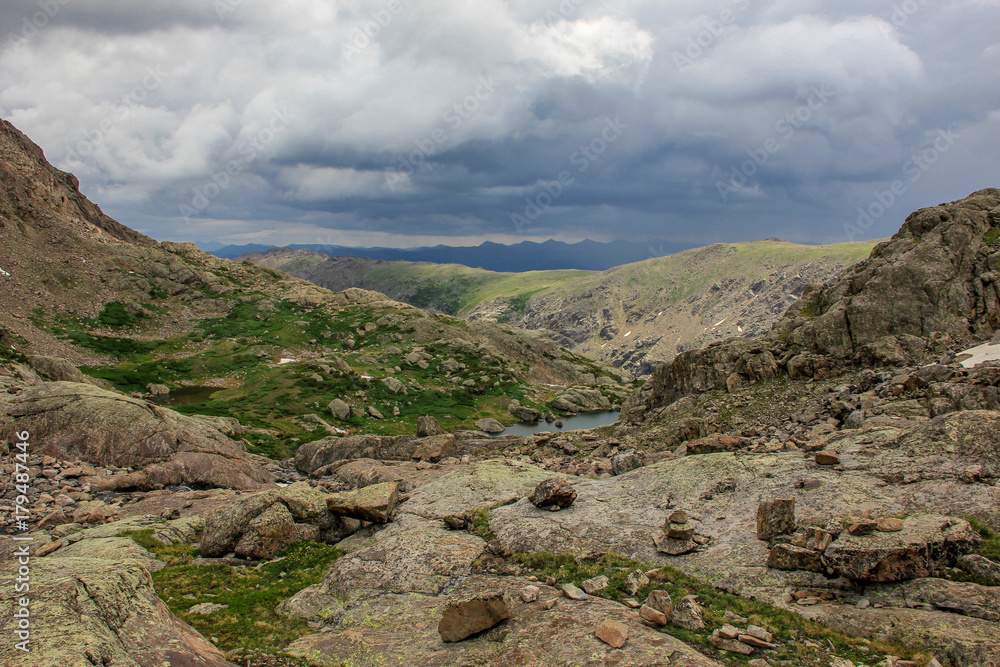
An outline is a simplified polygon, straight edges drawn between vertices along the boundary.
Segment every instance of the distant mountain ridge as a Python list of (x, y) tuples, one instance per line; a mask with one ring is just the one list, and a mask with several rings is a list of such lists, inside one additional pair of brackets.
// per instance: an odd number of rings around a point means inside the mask
[[(618, 240), (605, 243), (587, 240), (572, 244), (551, 240), (540, 243), (527, 241), (511, 245), (488, 242), (472, 247), (448, 246), (443, 245), (415, 248), (353, 247), (319, 244), (293, 244), (286, 247), (293, 250), (308, 250), (334, 257), (349, 256), (389, 261), (400, 260), (415, 262), (430, 262), (438, 264), (456, 264), (499, 272), (521, 272), (543, 270), (571, 269), (601, 271), (617, 266), (671, 254), (695, 247), (695, 244), (663, 241), (649, 241), (637, 242)], [(219, 258), (234, 259), (250, 252), (265, 252), (275, 247), (258, 244), (231, 245), (212, 250), (205, 249)]]

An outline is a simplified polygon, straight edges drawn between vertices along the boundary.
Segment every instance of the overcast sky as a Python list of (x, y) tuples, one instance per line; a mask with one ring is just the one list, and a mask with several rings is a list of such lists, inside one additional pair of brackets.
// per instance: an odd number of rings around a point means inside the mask
[(812, 243), (890, 236), (913, 210), (1000, 184), (1000, 0), (778, 0), (604, 0), (8, 0), (0, 4), (0, 113), (41, 145), (52, 163), (79, 176), (83, 191), (110, 215), (158, 239), (232, 243), (324, 243), (403, 246), (555, 239), (656, 239), (700, 243), (777, 237)]

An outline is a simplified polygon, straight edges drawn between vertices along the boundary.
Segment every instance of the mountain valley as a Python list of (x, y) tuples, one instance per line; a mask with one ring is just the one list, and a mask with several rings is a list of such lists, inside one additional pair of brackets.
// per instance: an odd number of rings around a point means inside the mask
[[(805, 248), (777, 240), (708, 246), (599, 272), (495, 274), (463, 267), (329, 258), (300, 250), (276, 250), (235, 263), (182, 243), (158, 243), (111, 219), (80, 193), (77, 178), (52, 167), (32, 140), (3, 120), (0, 139), (0, 474), (14, 482), (0, 490), (0, 601), (15, 614), (0, 617), (3, 664), (39, 666), (351, 667), (489, 665), (495, 667), (718, 666), (951, 667), (1000, 663), (1000, 361), (975, 362), (969, 347), (1000, 347), (1000, 188), (913, 212), (887, 242)], [(569, 414), (620, 409), (616, 423), (581, 431), (559, 427)], [(505, 425), (524, 420), (552, 423), (551, 430), (524, 436), (502, 434)], [(10, 639), (30, 626), (30, 654)], [(21, 567), (30, 570), (30, 592), (16, 592)]]

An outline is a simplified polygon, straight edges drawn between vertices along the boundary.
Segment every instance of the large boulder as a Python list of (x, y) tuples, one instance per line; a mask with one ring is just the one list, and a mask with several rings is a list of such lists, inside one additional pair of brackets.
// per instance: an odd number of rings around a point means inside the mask
[[(173, 615), (157, 595), (149, 573), (138, 560), (117, 561), (92, 558), (50, 558), (34, 559), (32, 567), (30, 654), (25, 654), (15, 647), (18, 619), (6, 612), (0, 622), (0, 628), (7, 640), (0, 644), (0, 662), (6, 665), (30, 664), (34, 667), (66, 667), (72, 665), (113, 665), (117, 667), (234, 667), (221, 653), (196, 631)], [(0, 602), (6, 610), (17, 610), (17, 600), (24, 594), (15, 592), (16, 569), (9, 563), (0, 568)]]
[(333, 515), (348, 517), (378, 523), (385, 523), (389, 521), (395, 508), (399, 501), (399, 486), (394, 482), (386, 482), (347, 492), (330, 494), (327, 498), (327, 508)]
[(954, 564), (959, 557), (971, 550), (980, 538), (967, 521), (934, 514), (921, 514), (906, 518), (902, 531), (889, 533), (878, 532), (862, 535), (852, 535), (846, 530), (825, 550), (824, 563), (838, 573), (850, 579), (868, 582), (891, 582), (930, 576), (939, 567)]
[(557, 511), (571, 506), (577, 497), (577, 493), (567, 480), (558, 478), (550, 478), (539, 483), (529, 497), (530, 502), (538, 508), (553, 511)]
[(62, 381), (97, 385), (98, 383), (80, 371), (76, 366), (64, 359), (56, 357), (36, 355), (32, 355), (27, 358), (29, 367), (43, 377), (52, 381)]
[(773, 498), (761, 502), (758, 507), (756, 532), (758, 539), (769, 540), (776, 536), (793, 533), (796, 529), (795, 510), (795, 498)]
[(437, 419), (432, 416), (422, 416), (418, 419), (417, 430), (417, 437), (425, 437), (439, 435), (443, 432)]
[(445, 608), (437, 630), (444, 642), (456, 642), (493, 627), (510, 617), (510, 612), (502, 592), (487, 592), (464, 599), (453, 600)]
[(306, 539), (314, 539), (333, 544), (356, 531), (361, 525), (355, 520), (344, 518), (330, 512), (327, 507), (328, 494), (314, 489), (303, 481), (288, 487), (239, 497), (223, 505), (207, 516), (199, 550), (205, 557), (220, 557), (234, 551), (239, 557), (254, 558), (270, 558), (287, 545)]

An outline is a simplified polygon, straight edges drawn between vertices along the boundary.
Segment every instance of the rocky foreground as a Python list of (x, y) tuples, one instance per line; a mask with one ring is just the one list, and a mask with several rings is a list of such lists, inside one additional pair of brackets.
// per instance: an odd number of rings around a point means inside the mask
[[(839, 412), (809, 411), (755, 437), (732, 431), (696, 438), (666, 452), (642, 443), (643, 434), (613, 435), (607, 431), (492, 438), (481, 432), (440, 433), (433, 419), (423, 420), (421, 436), (334, 436), (302, 446), (295, 458), (278, 463), (238, 452), (220, 426), (78, 383), (34, 381), (27, 366), (2, 379), (15, 429), (30, 428), (38, 448), (29, 469), (36, 488), (32, 575), (37, 583), (34, 651), (28, 664), (169, 664), (454, 665), (677, 665), (764, 664), (905, 665), (902, 655), (918, 664), (987, 665), (1000, 661), (1000, 565), (982, 551), (1000, 506), (997, 488), (1000, 412), (946, 409), (934, 397), (947, 385), (970, 400), (994, 395), (1000, 366), (989, 364), (970, 371), (953, 362), (931, 366), (791, 385)], [(310, 584), (276, 601), (266, 613), (289, 628), (286, 645), (263, 648), (251, 638), (219, 640), (242, 595), (234, 584), (290, 557), (287, 551), (303, 544), (335, 545), (337, 551)], [(66, 395), (95, 396), (150, 413), (148, 421), (130, 413), (128, 436), (145, 451), (175, 443), (165, 462), (116, 466), (99, 457), (124, 456), (95, 432), (82, 439), (77, 419), (37, 419), (37, 396), (57, 402), (56, 415), (67, 409)], [(0, 537), (5, 563), (0, 587), (6, 605), (12, 602), (16, 543)], [(194, 456), (211, 457), (228, 478), (206, 478)], [(178, 595), (187, 579), (218, 583)], [(752, 399), (754, 387), (730, 394), (735, 401)], [(20, 659), (9, 644), (0, 650), (7, 661)], [(7, 493), (5, 511), (13, 510), (14, 494)]]

